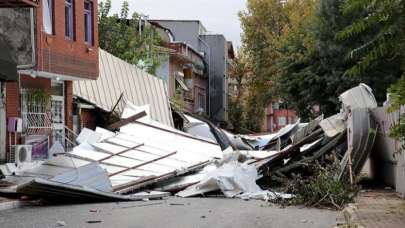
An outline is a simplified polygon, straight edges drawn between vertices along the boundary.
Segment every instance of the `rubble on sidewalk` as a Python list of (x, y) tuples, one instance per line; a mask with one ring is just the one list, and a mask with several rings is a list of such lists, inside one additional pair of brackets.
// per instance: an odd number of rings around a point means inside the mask
[[(288, 199), (294, 197), (290, 194), (273, 192), (272, 185), (291, 179), (298, 172), (304, 179), (312, 175), (308, 168), (316, 164), (326, 167), (339, 160), (341, 165), (338, 179), (352, 181), (359, 173), (372, 149), (376, 133), (376, 125), (368, 110), (376, 106), (375, 100), (368, 86), (361, 84), (341, 95), (342, 107), (341, 113), (325, 118), (321, 116), (307, 123), (298, 122), (286, 126), (278, 132), (265, 135), (235, 135), (217, 127), (208, 121), (186, 114), (180, 114), (184, 120), (182, 131), (152, 120), (148, 110), (128, 103), (122, 114), (121, 120), (114, 125), (115, 131), (99, 128), (94, 131), (85, 128), (76, 140), (77, 145), (70, 151), (63, 151), (54, 147), (52, 159), (31, 164), (26, 164), (22, 167), (15, 167), (11, 164), (0, 166), (5, 178), (12, 186), (0, 188), (0, 192), (58, 199), (64, 198), (74, 201), (87, 201), (94, 202), (101, 201), (134, 200), (164, 197), (170, 192), (180, 197), (198, 196), (220, 191), (225, 197), (268, 200), (281, 198)], [(258, 180), (265, 180), (265, 186), (258, 186)], [(160, 191), (142, 194), (144, 190)]]

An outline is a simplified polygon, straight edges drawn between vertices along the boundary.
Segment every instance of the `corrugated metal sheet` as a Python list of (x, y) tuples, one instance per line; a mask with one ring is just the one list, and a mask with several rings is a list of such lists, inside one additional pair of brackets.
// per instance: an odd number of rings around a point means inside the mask
[(173, 126), (173, 122), (168, 99), (166, 86), (162, 80), (154, 76), (149, 74), (101, 49), (99, 51), (99, 58), (100, 74), (98, 79), (93, 81), (83, 80), (73, 82), (73, 94), (89, 102), (106, 111), (111, 111), (123, 93), (125, 99), (138, 106), (150, 104), (151, 108), (151, 117), (152, 119), (169, 126)]
[(360, 108), (352, 110), (350, 114), (349, 112), (347, 127), (348, 131), (347, 139), (348, 141), (348, 150), (345, 154), (341, 162), (341, 173), (340, 175), (341, 177), (349, 170), (345, 168), (348, 167), (350, 158), (351, 156), (353, 174), (358, 175), (363, 167), (372, 149), (375, 139), (377, 131), (377, 127), (375, 122), (370, 113), (370, 110), (366, 108)]
[(100, 132), (107, 133), (108, 137), (105, 137), (102, 141), (94, 143), (83, 143), (76, 147), (67, 155), (88, 162), (93, 162), (97, 161), (108, 173), (114, 190), (117, 191), (141, 184), (146, 180), (152, 180), (167, 176), (174, 176), (178, 173), (188, 170), (217, 158), (222, 158), (222, 152), (220, 147), (216, 143), (192, 136), (174, 129), (162, 128), (158, 126), (136, 122), (123, 127), (115, 134), (110, 134), (104, 129), (97, 128), (95, 132)]
[(360, 83), (360, 85), (356, 87), (350, 89), (341, 94), (339, 97), (343, 105), (344, 110), (347, 111), (348, 109), (363, 108), (375, 108), (377, 107), (377, 103), (375, 98), (372, 92), (372, 89), (367, 85), (363, 83)]

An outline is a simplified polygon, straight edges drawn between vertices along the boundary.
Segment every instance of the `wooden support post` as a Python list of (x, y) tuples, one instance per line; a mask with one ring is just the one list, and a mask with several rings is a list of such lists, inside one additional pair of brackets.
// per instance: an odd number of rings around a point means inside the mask
[[(117, 156), (127, 152), (133, 150), (142, 146), (144, 146), (144, 143), (143, 143), (141, 144), (140, 144), (136, 146), (129, 148), (126, 149), (115, 154), (111, 153), (111, 155), (105, 158), (98, 160), (98, 162), (102, 162), (115, 156)], [(130, 157), (125, 157), (128, 158)]]

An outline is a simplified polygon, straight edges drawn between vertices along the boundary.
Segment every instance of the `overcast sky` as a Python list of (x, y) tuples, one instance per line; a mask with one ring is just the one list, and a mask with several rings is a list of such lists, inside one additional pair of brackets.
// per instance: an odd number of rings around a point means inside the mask
[[(224, 34), (226, 38), (234, 43), (234, 47), (240, 46), (240, 39), (241, 29), (238, 14), (239, 11), (244, 9), (247, 0), (128, 0), (130, 5), (131, 15), (134, 10), (147, 15), (152, 19), (187, 19), (200, 20), (209, 32)], [(123, 0), (112, 0), (112, 12), (116, 14), (120, 10)]]

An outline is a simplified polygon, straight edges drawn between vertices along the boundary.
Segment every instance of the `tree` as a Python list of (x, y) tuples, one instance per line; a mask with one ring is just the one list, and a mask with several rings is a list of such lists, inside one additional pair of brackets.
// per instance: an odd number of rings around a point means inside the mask
[(238, 133), (241, 132), (241, 129), (244, 128), (245, 117), (243, 112), (245, 108), (246, 85), (246, 81), (250, 71), (246, 56), (245, 55), (241, 48), (238, 52), (240, 54), (235, 57), (234, 61), (233, 61), (230, 73), (230, 80), (233, 82), (229, 84), (235, 87), (229, 88), (229, 90), (235, 90), (236, 93), (229, 97), (229, 122), (234, 126), (234, 131)]
[(120, 14), (109, 15), (111, 8), (111, 0), (107, 0), (99, 2), (99, 43), (101, 48), (126, 61), (139, 67), (144, 69), (150, 73), (154, 74), (156, 69), (160, 63), (160, 56), (159, 48), (161, 41), (159, 36), (152, 26), (143, 25), (141, 34), (139, 31), (139, 23), (140, 17), (136, 12), (133, 14), (131, 19), (129, 19), (129, 5), (127, 1), (124, 1), (122, 5)]
[(396, 61), (388, 61), (384, 59), (379, 59), (368, 69), (356, 77), (352, 77), (345, 72), (356, 64), (356, 60), (349, 58), (345, 58), (348, 52), (370, 38), (372, 31), (362, 34), (356, 39), (336, 39), (337, 34), (343, 29), (352, 23), (358, 17), (368, 13), (364, 10), (358, 10), (349, 14), (343, 14), (341, 10), (341, 5), (344, 0), (324, 0), (313, 3), (313, 13), (307, 14), (307, 20), (303, 19), (301, 23), (295, 24), (293, 32), (288, 34), (286, 41), (282, 46), (279, 64), (281, 70), (278, 79), (279, 91), (287, 97), (297, 110), (303, 119), (311, 117), (311, 107), (316, 104), (320, 105), (321, 112), (328, 116), (338, 112), (340, 107), (338, 97), (340, 93), (363, 82), (371, 86), (374, 90), (377, 100), (381, 103), (386, 99), (386, 91), (390, 84), (399, 78), (401, 71), (398, 66)]
[[(405, 44), (405, 0), (381, 0), (377, 1), (365, 0), (347, 0), (342, 6), (342, 10), (343, 14), (347, 15), (359, 10), (365, 10), (367, 13), (356, 18), (356, 20), (341, 31), (337, 36), (339, 40), (350, 40), (357, 39), (364, 34), (370, 34), (370, 38), (365, 40), (350, 51), (348, 56), (357, 62), (353, 67), (347, 70), (347, 74), (356, 76), (372, 69), (382, 60), (392, 64), (395, 68), (400, 70), (401, 77), (398, 82), (392, 85), (389, 90), (392, 99), (389, 111), (395, 111), (405, 104)], [(405, 144), (405, 115), (401, 115), (399, 123), (391, 128), (391, 136), (400, 140)]]
[[(389, 91), (391, 98), (391, 104), (389, 110), (389, 112), (393, 112), (399, 110), (401, 106), (405, 106), (405, 76), (401, 76), (403, 77), (396, 83), (390, 87)], [(405, 114), (403, 114), (398, 118), (400, 118), (398, 124), (394, 125), (391, 129), (390, 136), (399, 140), (402, 142), (402, 148), (399, 148), (403, 151), (405, 151)]]
[(248, 0), (247, 5), (247, 9), (239, 14), (240, 19), (243, 31), (242, 40), (243, 44), (243, 48), (251, 66), (252, 77), (248, 78), (248, 88), (249, 98), (247, 102), (246, 116), (248, 116), (246, 124), (247, 128), (254, 131), (259, 131), (264, 115), (265, 108), (271, 99), (272, 94), (271, 90), (272, 80), (276, 73), (276, 68), (274, 68), (274, 60), (277, 59), (277, 49), (278, 41), (285, 26), (288, 22), (288, 19), (282, 3), (278, 0)]
[(362, 42), (349, 52), (349, 57), (358, 61), (355, 65), (346, 72), (351, 75), (360, 75), (372, 66), (372, 64), (382, 59), (386, 59), (390, 61), (400, 60), (400, 65), (404, 66), (405, 36), (405, 0), (381, 0), (377, 1), (365, 0), (346, 0), (342, 6), (342, 11), (345, 16), (359, 10), (365, 11), (366, 13), (357, 17), (353, 22), (337, 34), (337, 38), (341, 40), (346, 40), (357, 39), (365, 34), (370, 34), (370, 38)]

